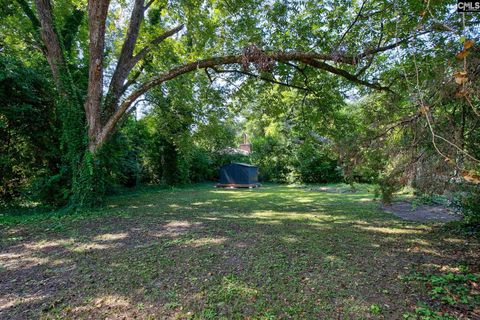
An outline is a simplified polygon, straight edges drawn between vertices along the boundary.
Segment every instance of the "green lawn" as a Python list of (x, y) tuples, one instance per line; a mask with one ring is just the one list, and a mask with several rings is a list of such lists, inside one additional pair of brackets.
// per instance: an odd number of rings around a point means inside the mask
[[(479, 243), (446, 234), (434, 226), (402, 221), (380, 210), (366, 186), (356, 193), (328, 193), (284, 186), (269, 185), (253, 190), (216, 190), (210, 185), (171, 190), (151, 189), (110, 198), (105, 208), (98, 211), (74, 215), (53, 214), (47, 219), (41, 215), (13, 216), (1, 215), (0, 235), (0, 319), (56, 318), (125, 319), (186, 319), (245, 319), (401, 319), (425, 303), (431, 306), (416, 310), (418, 314), (435, 310), (473, 317), (478, 310), (478, 291), (470, 291), (465, 294), (471, 300), (448, 304), (434, 300), (430, 284), (419, 279), (421, 274), (457, 274), (478, 272)], [(470, 282), (469, 290), (479, 283), (475, 274)]]

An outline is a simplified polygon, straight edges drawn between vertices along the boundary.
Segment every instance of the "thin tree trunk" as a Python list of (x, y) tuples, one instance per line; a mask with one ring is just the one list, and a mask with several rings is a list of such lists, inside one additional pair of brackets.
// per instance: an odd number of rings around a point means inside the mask
[(144, 5), (144, 0), (135, 0), (135, 2), (131, 16), (130, 21), (125, 40), (123, 44), (119, 59), (111, 80), (109, 89), (106, 100), (104, 113), (107, 118), (112, 115), (123, 91), (123, 87), (126, 79), (134, 66), (133, 53), (137, 40), (145, 8)]
[(35, 1), (41, 27), (40, 34), (41, 32), (41, 37), (45, 46), (45, 55), (51, 69), (53, 77), (60, 94), (65, 95), (65, 89), (62, 85), (61, 72), (64, 65), (64, 59), (59, 39), (55, 31), (53, 21), (51, 4), (49, 0), (37, 0)]

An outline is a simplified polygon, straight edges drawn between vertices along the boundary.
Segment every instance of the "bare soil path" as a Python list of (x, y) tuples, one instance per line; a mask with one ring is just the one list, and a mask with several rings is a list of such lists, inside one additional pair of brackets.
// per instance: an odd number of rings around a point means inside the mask
[(439, 205), (431, 205), (423, 204), (415, 206), (408, 202), (405, 201), (401, 202), (397, 202), (390, 205), (386, 205), (382, 206), (383, 210), (389, 212), (402, 219), (411, 221), (424, 222), (443, 222), (458, 221), (462, 219), (462, 216), (443, 206)]

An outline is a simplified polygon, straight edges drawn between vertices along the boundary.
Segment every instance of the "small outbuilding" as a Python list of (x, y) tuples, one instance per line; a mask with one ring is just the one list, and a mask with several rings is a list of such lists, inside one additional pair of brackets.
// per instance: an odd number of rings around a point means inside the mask
[(233, 188), (254, 188), (259, 186), (258, 179), (258, 167), (249, 164), (241, 163), (232, 163), (225, 165), (220, 168), (220, 182), (216, 187)]

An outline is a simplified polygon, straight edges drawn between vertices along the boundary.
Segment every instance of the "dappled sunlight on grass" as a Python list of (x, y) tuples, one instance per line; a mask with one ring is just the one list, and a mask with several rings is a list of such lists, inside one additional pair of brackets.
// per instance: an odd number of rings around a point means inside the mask
[(359, 199), (358, 200), (358, 201), (363, 202), (369, 202), (374, 200), (371, 198), (361, 198)]
[(456, 244), (462, 244), (466, 242), (466, 240), (465, 239), (451, 238), (447, 238), (443, 240), (449, 243)]
[(212, 201), (207, 201), (203, 202), (194, 202), (190, 204), (193, 206), (199, 206), (208, 205), (212, 204)]
[(33, 295), (23, 296), (11, 295), (1, 296), (0, 299), (0, 311), (4, 310), (2, 309), (7, 309), (15, 307), (17, 305), (19, 305), (27, 303), (33, 303), (35, 302), (44, 300), (47, 296), (46, 295), (36, 294), (31, 294)]
[(229, 239), (225, 237), (219, 237), (215, 238), (211, 237), (203, 237), (205, 238), (193, 239), (186, 242), (185, 241), (185, 245), (193, 247), (197, 247), (213, 245), (218, 245), (223, 243), (227, 241)]
[(45, 240), (35, 242), (25, 243), (24, 247), (30, 250), (42, 250), (51, 248), (68, 246), (73, 244), (74, 240), (70, 238), (71, 239), (63, 239), (53, 240), (49, 241)]
[(256, 319), (287, 319), (374, 318), (369, 310), (373, 304), (381, 305), (384, 319), (398, 319), (418, 297), (398, 278), (416, 268), (454, 268), (455, 253), (467, 244), (463, 240), (447, 237), (440, 240), (434, 237), (430, 226), (405, 222), (379, 210), (371, 195), (364, 190), (353, 193), (318, 192), (296, 187), (268, 185), (254, 190), (222, 190), (205, 187), (138, 193), (112, 198), (103, 210), (85, 217), (70, 216), (7, 228), (2, 233), (8, 235), (1, 242), (0, 269), (10, 281), (0, 280), (0, 289), (5, 296), (0, 298), (0, 318), (13, 319), (21, 315), (25, 318), (81, 318), (102, 319), (119, 317), (149, 319), (161, 318), (194, 319), (242, 318), (248, 315)]
[(270, 210), (256, 210), (248, 215), (248, 218), (255, 219), (263, 219), (261, 220), (268, 219), (283, 220), (288, 221), (286, 220), (299, 221), (315, 221), (320, 218), (326, 218), (330, 216), (323, 214), (304, 213), (298, 212), (285, 212)]
[(310, 203), (314, 202), (314, 200), (310, 198), (311, 199), (307, 198), (301, 198), (297, 199), (297, 202), (302, 203)]
[(423, 231), (419, 230), (406, 229), (396, 228), (378, 227), (370, 226), (358, 226), (358, 228), (360, 228), (364, 230), (382, 233), (387, 234), (421, 234), (422, 232)]
[(442, 257), (442, 253), (439, 251), (433, 248), (429, 247), (418, 246), (414, 246), (405, 250), (408, 252), (415, 253), (427, 254), (433, 256)]
[(344, 261), (336, 256), (334, 255), (327, 255), (324, 257), (324, 261), (327, 263), (340, 264), (344, 264)]
[(433, 245), (430, 242), (423, 239), (420, 239), (417, 238), (413, 239), (409, 239), (405, 242), (407, 242), (413, 245), (429, 246)]
[(94, 306), (121, 307), (126, 307), (130, 305), (130, 301), (125, 297), (117, 295), (107, 295), (94, 299), (91, 304)]
[[(203, 217), (202, 219), (213, 221), (217, 221), (221, 219), (217, 217)], [(216, 212), (211, 212), (211, 214), (214, 214), (218, 212)]]
[(119, 232), (121, 233), (114, 233), (116, 234), (111, 233), (107, 233), (96, 236), (92, 239), (95, 241), (114, 241), (124, 239), (128, 236), (128, 233), (124, 232)]
[(223, 277), (222, 282), (216, 294), (220, 295), (221, 300), (229, 300), (235, 297), (242, 297), (251, 298), (255, 296), (259, 292), (248, 285), (244, 282), (232, 276), (229, 277)]
[(300, 241), (297, 237), (291, 236), (284, 236), (280, 237), (281, 240), (287, 243), (298, 243)]
[(110, 317), (118, 319), (119, 317), (124, 319), (128, 318), (133, 317), (135, 313), (131, 311), (132, 305), (131, 300), (123, 296), (111, 294), (95, 298), (81, 305), (68, 309), (66, 313), (70, 316), (79, 317), (83, 318), (87, 316), (91, 318), (93, 314), (100, 318), (110, 319)]
[(47, 264), (50, 260), (49, 258), (45, 258), (39, 257), (34, 256), (30, 250), (25, 252), (17, 253), (4, 253), (0, 254), (0, 265), (3, 269), (10, 270), (14, 270), (30, 268), (30, 267), (42, 264)]
[(175, 220), (168, 222), (164, 227), (167, 231), (172, 232), (179, 232), (185, 231), (191, 228), (201, 225), (201, 223), (200, 222), (196, 222), (184, 221)]
[[(273, 218), (281, 220), (293, 219), (297, 221), (298, 217), (295, 217), (295, 213), (284, 213), (276, 211), (256, 210), (249, 214), (248, 217), (254, 219), (271, 219)], [(304, 217), (303, 214), (302, 217)]]
[(102, 250), (113, 249), (119, 246), (118, 244), (106, 244), (94, 242), (88, 242), (86, 243), (82, 243), (77, 245), (73, 248), (72, 249), (73, 252), (81, 253), (86, 252), (93, 250)]

